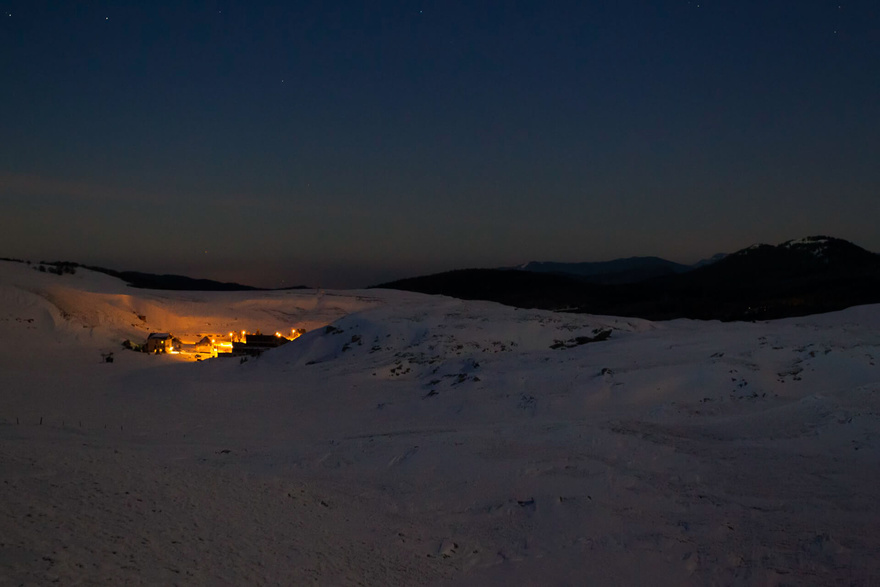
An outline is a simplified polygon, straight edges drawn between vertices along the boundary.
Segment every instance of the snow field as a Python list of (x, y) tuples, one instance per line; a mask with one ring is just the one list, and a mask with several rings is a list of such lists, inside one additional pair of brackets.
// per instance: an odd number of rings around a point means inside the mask
[[(880, 306), (867, 306), (833, 314), (766, 323), (666, 322), (533, 311), (398, 292), (157, 292), (135, 289), (88, 271), (63, 276), (45, 275), (8, 262), (0, 264), (0, 509), (11, 530), (0, 541), (0, 582), (241, 584), (502, 585), (647, 584), (663, 585), (876, 584), (879, 522)], [(119, 342), (155, 329), (196, 333), (208, 327), (221, 331), (246, 322), (249, 328), (307, 327), (310, 333), (257, 359), (188, 363), (123, 351)], [(102, 364), (99, 353), (113, 349), (117, 361)]]

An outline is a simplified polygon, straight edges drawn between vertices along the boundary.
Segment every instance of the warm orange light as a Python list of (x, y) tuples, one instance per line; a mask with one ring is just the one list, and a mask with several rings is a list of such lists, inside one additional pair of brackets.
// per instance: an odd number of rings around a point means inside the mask
[(281, 333), (279, 332), (277, 332), (275, 333), (276, 337), (281, 337)]

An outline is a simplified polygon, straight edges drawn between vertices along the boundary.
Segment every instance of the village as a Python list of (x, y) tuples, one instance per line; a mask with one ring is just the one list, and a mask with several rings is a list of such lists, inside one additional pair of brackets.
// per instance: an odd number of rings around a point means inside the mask
[(258, 330), (252, 333), (245, 330), (223, 334), (208, 334), (197, 336), (198, 340), (194, 342), (186, 342), (169, 332), (151, 332), (143, 345), (130, 345), (126, 347), (152, 354), (161, 354), (178, 355), (181, 359), (199, 360), (222, 357), (257, 357), (267, 350), (279, 347), (297, 338), (305, 333), (304, 329), (292, 328), (288, 336), (276, 331), (273, 335), (265, 335)]

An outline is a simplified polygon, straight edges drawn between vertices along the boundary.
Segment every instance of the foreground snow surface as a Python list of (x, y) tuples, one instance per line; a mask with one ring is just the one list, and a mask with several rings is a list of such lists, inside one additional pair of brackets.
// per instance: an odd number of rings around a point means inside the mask
[[(38, 273), (20, 263), (0, 264), (0, 584), (552, 585), (811, 585), (880, 583), (880, 442), (880, 306), (865, 306), (834, 314), (764, 323), (667, 322), (551, 313), (388, 291), (203, 293), (138, 290), (88, 270), (65, 276)], [(308, 328), (307, 335), (256, 360), (219, 359), (193, 363), (121, 350), (122, 339), (143, 339), (150, 330), (194, 334), (240, 329)], [(116, 353), (113, 364), (100, 360), (108, 350)], [(587, 342), (610, 329), (607, 340)]]

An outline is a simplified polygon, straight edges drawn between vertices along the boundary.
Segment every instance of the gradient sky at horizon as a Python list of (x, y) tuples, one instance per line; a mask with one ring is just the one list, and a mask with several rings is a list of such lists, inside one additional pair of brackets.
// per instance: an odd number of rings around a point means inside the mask
[(454, 268), (506, 266), (532, 261), (593, 261), (653, 254), (686, 263), (760, 242), (774, 243), (811, 234), (830, 234), (880, 252), (880, 1), (681, 1), (291, 2), (216, 0), (63, 2), (0, 0), (0, 257), (76, 261), (121, 269), (179, 273), (264, 286), (315, 285), (346, 288)]

